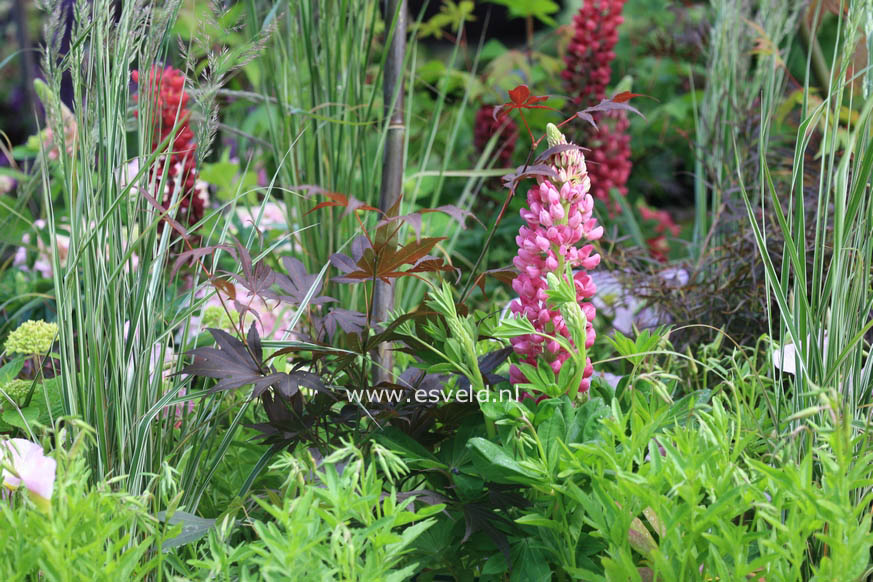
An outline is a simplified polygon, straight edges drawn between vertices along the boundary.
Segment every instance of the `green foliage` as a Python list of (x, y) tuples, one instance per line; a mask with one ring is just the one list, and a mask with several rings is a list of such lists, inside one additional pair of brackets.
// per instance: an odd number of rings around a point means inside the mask
[(551, 17), (559, 10), (560, 6), (551, 0), (486, 0), (489, 2), (507, 7), (509, 11), (509, 15), (514, 18), (529, 18), (534, 17), (549, 25), (554, 25), (556, 21)]
[(65, 439), (59, 437), (52, 456), (58, 461), (57, 474), (50, 510), (45, 513), (37, 510), (24, 495), (17, 492), (0, 503), (0, 579), (11, 582), (43, 580), (57, 582), (84, 580), (105, 581), (154, 579), (161, 567), (160, 543), (166, 533), (165, 528), (149, 514), (147, 499), (113, 492), (107, 483), (91, 484), (84, 438), (78, 438), (69, 449), (62, 448)]
[[(199, 570), (197, 579), (212, 579), (216, 576), (273, 581), (293, 579), (306, 580), (339, 580), (369, 582), (401, 582), (408, 579), (419, 570), (419, 565), (404, 559), (414, 541), (435, 523), (433, 516), (443, 509), (443, 505), (432, 505), (415, 510), (415, 496), (399, 495), (395, 490), (385, 491), (386, 482), (378, 476), (377, 468), (358, 450), (350, 445), (337, 450), (313, 471), (296, 457), (287, 454), (276, 461), (273, 468), (287, 473), (283, 495), (277, 499), (257, 501), (271, 521), (256, 520), (251, 524), (256, 540), (242, 545), (224, 545), (223, 537), (227, 532), (226, 525), (211, 531), (201, 559), (191, 560), (190, 565)], [(401, 475), (407, 471), (405, 464), (385, 450), (373, 456), (382, 459), (381, 466)]]
[(432, 36), (440, 38), (446, 35), (446, 31), (450, 31), (455, 30), (462, 26), (464, 23), (475, 19), (472, 13), (474, 8), (474, 2), (471, 0), (461, 0), (457, 3), (451, 0), (444, 0), (440, 7), (439, 12), (426, 21), (421, 22), (415, 27), (419, 38), (426, 38)]
[[(485, 269), (510, 260), (524, 182), (489, 244), (458, 227), (472, 207), (485, 223), (503, 199), (491, 189), (502, 170), (490, 168), (496, 138), (473, 158), (471, 103), (504, 103), (510, 89), (509, 108), (522, 108), (534, 133), (551, 121), (569, 104), (559, 93), (564, 41), (560, 30), (529, 37), (526, 49), (486, 37), (478, 48), (463, 28), (475, 17), (473, 1), (445, 1), (436, 16), (413, 27), (404, 65), (404, 197), (388, 219), (375, 210), (388, 126), (381, 86), (391, 21), (372, 0), (237, 2), (223, 12), (202, 2), (150, 7), (97, 0), (77, 4), (70, 51), (63, 57), (47, 42), (43, 82), (35, 84), (48, 125), (10, 153), (23, 163), (0, 173), (19, 182), (13, 196), (0, 195), (0, 336), (7, 336), (0, 375), (0, 432), (33, 435), (45, 424), (57, 446), (58, 478), (49, 513), (42, 513), (19, 491), (0, 498), (0, 580), (310, 580), (531, 582), (553, 580), (858, 580), (871, 575), (873, 452), (870, 442), (873, 215), (868, 186), (873, 176), (873, 79), (858, 45), (873, 47), (870, 5), (854, 0), (842, 14), (812, 14), (825, 23), (810, 39), (806, 69), (795, 36), (810, 35), (798, 2), (712, 0), (708, 6), (659, 0), (628, 0), (612, 88), (654, 96), (645, 122), (631, 125), (636, 161), (628, 199), (598, 250), (606, 257), (646, 243), (651, 232), (633, 214), (637, 196), (691, 194), (683, 171), (695, 167), (691, 285), (723, 291), (728, 319), (748, 302), (727, 276), (741, 270), (764, 289), (753, 307), (768, 315), (768, 334), (735, 345), (729, 335), (676, 349), (682, 325), (601, 337), (592, 350), (576, 349), (560, 371), (520, 364), (529, 384), (515, 387), (547, 396), (521, 400), (505, 379), (510, 338), (537, 332), (526, 318), (498, 318), (510, 289), (481, 298), (446, 281), (434, 286), (423, 274), (460, 275), (482, 254)], [(144, 195), (163, 189), (168, 175), (149, 183), (154, 163), (150, 99), (132, 100), (129, 68), (167, 60), (188, 68), (201, 177), (212, 183), (216, 211), (183, 234)], [(231, 295), (216, 273), (229, 273), (240, 289), (277, 295), (294, 306), (277, 317), (286, 337), (261, 342), (239, 296), (201, 311), (205, 279)], [(583, 346), (586, 321), (567, 274), (549, 279), (550, 307), (561, 312), (576, 346)], [(398, 318), (372, 322), (372, 283), (395, 279)], [(494, 0), (515, 17), (552, 23), (558, 6), (551, 1)], [(427, 403), (350, 401), (350, 391), (386, 387), (435, 398)], [(287, 233), (277, 228), (265, 239), (235, 211), (243, 203), (255, 224), (279, 196)], [(388, 342), (398, 349), (392, 379), (373, 387), (371, 354)], [(586, 357), (618, 380), (594, 378), (588, 394), (577, 393)], [(214, 332), (218, 349), (189, 334), (195, 315)], [(35, 253), (51, 264), (25, 273), (7, 267)], [(75, 106), (66, 110), (58, 98), (63, 77), (72, 79)], [(711, 298), (673, 289), (694, 314)], [(453, 46), (430, 50), (414, 36), (452, 38)], [(243, 240), (229, 253), (228, 232), (235, 227)], [(211, 154), (212, 136), (221, 131), (222, 148)], [(796, 134), (793, 151), (783, 149), (788, 131)], [(693, 39), (707, 26), (705, 51)], [(119, 177), (134, 159), (137, 176)], [(736, 234), (745, 246), (725, 245)]]
[[(566, 491), (586, 511), (584, 520), (607, 545), (602, 561), (603, 573), (587, 572), (590, 580), (627, 580), (649, 575), (649, 579), (698, 580), (701, 573), (725, 579), (754, 575), (769, 580), (833, 579), (858, 580), (866, 571), (873, 539), (866, 510), (870, 495), (862, 493), (873, 483), (867, 454), (859, 459), (852, 454), (853, 439), (844, 418), (835, 425), (808, 427), (813, 449), (796, 463), (790, 461), (795, 445), (788, 436), (769, 445), (780, 452), (765, 461), (756, 458), (755, 445), (763, 438), (754, 422), (725, 397), (718, 396), (708, 405), (696, 405), (687, 424), (665, 425), (664, 406), (652, 416), (638, 397), (627, 413), (617, 413), (605, 423), (602, 444), (575, 446), (568, 473), (591, 481), (590, 492), (571, 485)], [(840, 419), (840, 410), (829, 407), (835, 418)], [(821, 552), (826, 544), (830, 549), (824, 556)]]

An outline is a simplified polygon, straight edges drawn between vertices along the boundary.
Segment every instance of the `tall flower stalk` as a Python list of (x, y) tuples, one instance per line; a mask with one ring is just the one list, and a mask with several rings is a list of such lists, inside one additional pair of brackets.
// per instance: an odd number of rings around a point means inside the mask
[[(206, 183), (197, 179), (196, 156), (197, 145), (190, 124), (190, 110), (186, 109), (190, 97), (184, 88), (186, 79), (182, 72), (170, 66), (162, 67), (154, 64), (145, 76), (134, 70), (131, 76), (135, 82), (149, 84), (148, 92), (140, 90), (140, 94), (151, 94), (154, 101), (152, 105), (154, 130), (152, 148), (156, 152), (164, 141), (172, 137), (166, 150), (150, 171), (150, 183), (161, 189), (155, 197), (165, 209), (170, 209), (175, 202), (179, 208), (176, 216), (192, 227), (202, 219), (208, 199), (208, 188)], [(169, 178), (165, 182), (161, 179), (165, 170)]]
[[(553, 153), (546, 162), (554, 172), (552, 177), (539, 177), (537, 186), (528, 191), (526, 208), (521, 209), (521, 216), (525, 222), (516, 238), (518, 253), (513, 262), (520, 274), (511, 283), (520, 298), (511, 305), (512, 312), (527, 318), (537, 332), (512, 338), (511, 343), (521, 363), (536, 367), (542, 362), (546, 363), (557, 376), (578, 345), (577, 338), (583, 338), (585, 351), (593, 345), (595, 333), (591, 322), (595, 315), (595, 307), (587, 301), (597, 290), (587, 271), (599, 265), (600, 259), (591, 242), (601, 238), (603, 230), (592, 216), (594, 202), (590, 192), (591, 184), (582, 150), (568, 142), (555, 125), (549, 124), (547, 130), (548, 143)], [(561, 310), (556, 309), (549, 292), (554, 290), (549, 280), (571, 283), (574, 302), (579, 307), (573, 311), (585, 317), (575, 317), (570, 326)], [(593, 370), (590, 361), (586, 357), (578, 387), (579, 391), (588, 391)], [(527, 383), (528, 379), (520, 366), (512, 365), (510, 372), (511, 383)], [(581, 242), (590, 243), (580, 247), (576, 246)], [(573, 327), (584, 326), (584, 330)], [(572, 272), (572, 282), (568, 280)]]
[(494, 135), (499, 135), (497, 140), (495, 157), (496, 157), (498, 167), (510, 167), (518, 136), (518, 129), (516, 123), (507, 116), (497, 120), (495, 113), (496, 105), (484, 105), (476, 111), (474, 127), (474, 144), (480, 155), (484, 152), (489, 142)]
[[(612, 71), (611, 64), (615, 57), (614, 48), (618, 40), (618, 27), (624, 21), (621, 14), (625, 0), (586, 0), (573, 20), (574, 34), (565, 56), (565, 69), (562, 73), (566, 90), (578, 109), (595, 105), (605, 98)], [(610, 190), (614, 188), (624, 197), (627, 193), (626, 185), (631, 169), (630, 139), (627, 133), (629, 122), (625, 111), (611, 111), (597, 117), (597, 128), (586, 124), (580, 139), (591, 151), (588, 157), (590, 162), (589, 171), (593, 186), (591, 192), (594, 197), (605, 202), (614, 212), (620, 209), (611, 203)]]

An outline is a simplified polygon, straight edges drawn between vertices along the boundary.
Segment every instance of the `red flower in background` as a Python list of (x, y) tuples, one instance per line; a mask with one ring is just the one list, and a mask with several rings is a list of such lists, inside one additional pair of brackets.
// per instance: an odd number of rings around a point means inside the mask
[(582, 108), (595, 104), (605, 97), (606, 91), (611, 75), (611, 62), (615, 57), (614, 48), (618, 40), (618, 27), (623, 21), (621, 14), (625, 0), (586, 0), (573, 20), (574, 35), (569, 45), (565, 58), (566, 69), (561, 73), (577, 107)]
[(661, 262), (667, 262), (670, 249), (667, 236), (668, 232), (673, 237), (679, 236), (680, 228), (675, 222), (667, 210), (656, 210), (643, 205), (639, 208), (642, 221), (655, 222), (654, 229), (656, 236), (647, 239), (647, 242), (651, 256)]
[(591, 192), (594, 197), (605, 202), (611, 211), (618, 212), (621, 207), (611, 201), (610, 190), (615, 187), (622, 196), (626, 196), (628, 191), (626, 186), (632, 166), (631, 162), (630, 137), (627, 133), (629, 121), (624, 111), (613, 111), (602, 115), (597, 128), (586, 126), (585, 144), (591, 150), (587, 157), (588, 171), (592, 184)]
[[(132, 78), (136, 83), (147, 83), (154, 100), (150, 108), (154, 123), (152, 151), (158, 151), (162, 143), (175, 132), (174, 136), (151, 170), (150, 180), (158, 189), (166, 164), (167, 176), (162, 192), (156, 192), (155, 197), (165, 209), (169, 209), (177, 188), (181, 189), (177, 198), (178, 208), (177, 217), (191, 226), (202, 219), (208, 198), (207, 183), (197, 180), (196, 157), (196, 143), (190, 125), (190, 112), (187, 108), (189, 96), (184, 89), (185, 77), (182, 72), (170, 66), (163, 67), (153, 64), (144, 80), (139, 71), (133, 71)], [(140, 88), (140, 95), (146, 94)], [(133, 98), (138, 101), (139, 95)]]
[(498, 167), (509, 167), (511, 162), (518, 136), (518, 129), (516, 123), (507, 116), (503, 116), (499, 119), (495, 118), (496, 105), (484, 105), (478, 110), (475, 117), (474, 130), (474, 144), (477, 150), (481, 154), (489, 141), (495, 134), (500, 134), (494, 152), (498, 159)]
[(648, 220), (657, 222), (654, 228), (656, 233), (663, 234), (669, 231), (673, 237), (679, 236), (680, 228), (675, 222), (667, 210), (655, 210), (643, 205), (640, 208), (640, 213), (643, 220)]
[[(577, 108), (583, 108), (595, 105), (605, 98), (611, 75), (611, 63), (615, 56), (614, 48), (618, 40), (618, 27), (623, 21), (621, 14), (625, 0), (587, 0), (573, 19), (574, 35), (569, 45), (565, 59), (566, 68), (562, 73), (567, 90)], [(630, 123), (622, 110), (596, 115), (597, 128), (587, 125), (577, 141), (591, 150), (587, 156), (588, 170), (592, 185), (592, 196), (605, 202), (614, 211), (619, 209), (611, 204), (610, 189), (615, 188), (623, 195), (627, 194), (626, 184), (631, 170), (630, 137), (626, 134)]]

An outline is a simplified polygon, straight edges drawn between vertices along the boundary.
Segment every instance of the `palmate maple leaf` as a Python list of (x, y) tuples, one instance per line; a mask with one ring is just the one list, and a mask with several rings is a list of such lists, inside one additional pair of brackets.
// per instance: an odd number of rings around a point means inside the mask
[(623, 111), (633, 113), (645, 119), (645, 116), (638, 110), (627, 103), (632, 98), (644, 95), (627, 92), (622, 92), (609, 99), (603, 99), (597, 104), (577, 112), (572, 119), (576, 118), (588, 122), (597, 130), (594, 114), (598, 114), (613, 111)]
[[(409, 276), (417, 276), (421, 272), (449, 271), (456, 270), (451, 265), (447, 265), (444, 260), (428, 254), (436, 244), (447, 237), (427, 237), (396, 247), (388, 243), (366, 246), (358, 257), (353, 258), (337, 253), (331, 257), (331, 263), (346, 274), (342, 277), (334, 278), (334, 282), (344, 282), (357, 283), (377, 278), (387, 283), (392, 279)], [(411, 267), (404, 271), (399, 269), (405, 266)]]
[(245, 343), (224, 331), (216, 329), (208, 328), (218, 347), (200, 347), (185, 353), (192, 358), (192, 362), (181, 370), (178, 374), (188, 374), (220, 380), (207, 391), (212, 393), (253, 385), (252, 397), (261, 396), (270, 386), (288, 399), (296, 393), (301, 385), (314, 390), (324, 390), (324, 384), (318, 376), (309, 372), (297, 371), (291, 373), (277, 372), (275, 368), (264, 364), (262, 345), (254, 323), (252, 323)]
[(522, 84), (509, 91), (510, 101), (502, 105), (495, 108), (493, 115), (495, 120), (501, 120), (507, 116), (512, 109), (517, 109), (527, 131), (533, 144), (535, 140), (523, 112), (524, 109), (544, 109), (558, 111), (554, 108), (539, 104), (548, 100), (550, 96), (532, 96), (527, 85)]

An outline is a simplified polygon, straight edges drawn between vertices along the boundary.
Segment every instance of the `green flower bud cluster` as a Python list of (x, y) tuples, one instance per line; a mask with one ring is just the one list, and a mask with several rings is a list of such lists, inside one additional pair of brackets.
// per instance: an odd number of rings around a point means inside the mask
[[(12, 379), (1, 387), (0, 387), (5, 395), (15, 403), (19, 405), (23, 402), (30, 390), (33, 383), (31, 380), (19, 379)], [(0, 396), (0, 408), (5, 408), (8, 403), (1, 393)]]
[(8, 336), (5, 346), (6, 354), (45, 355), (50, 351), (58, 332), (58, 325), (40, 320), (29, 320), (22, 324)]
[(230, 309), (229, 314), (220, 306), (213, 305), (207, 307), (203, 310), (202, 321), (203, 328), (210, 328), (228, 330), (235, 327), (239, 322), (239, 312)]

